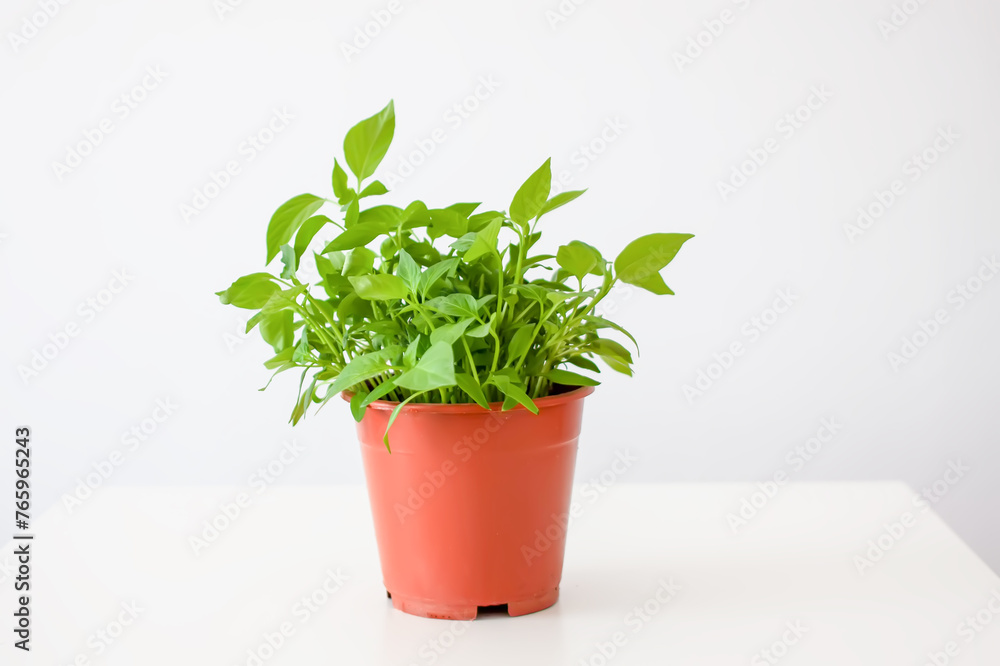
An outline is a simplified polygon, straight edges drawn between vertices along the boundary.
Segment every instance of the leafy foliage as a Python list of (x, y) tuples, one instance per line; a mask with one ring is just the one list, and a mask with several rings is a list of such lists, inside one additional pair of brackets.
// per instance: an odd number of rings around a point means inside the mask
[[(518, 189), (507, 211), (477, 212), (479, 203), (461, 203), (437, 209), (415, 200), (404, 209), (390, 205), (362, 206), (362, 200), (388, 193), (381, 181), (369, 181), (387, 152), (396, 126), (393, 103), (348, 131), (344, 144), (345, 161), (356, 181), (351, 188), (347, 171), (335, 160), (332, 176), (333, 199), (304, 193), (283, 203), (271, 218), (266, 235), (268, 264), (280, 256), (281, 268), (277, 275), (260, 271), (240, 278), (218, 294), (222, 303), (256, 311), (246, 329), (257, 327), (276, 355), (264, 364), (276, 374), (295, 368), (302, 372), (291, 422), (298, 423), (312, 403), (323, 404), (344, 390), (353, 391), (352, 412), (359, 421), (370, 401), (385, 399), (399, 403), (389, 423), (408, 402), (503, 404), (504, 410), (520, 405), (536, 413), (535, 399), (568, 387), (596, 385), (597, 363), (631, 376), (632, 355), (621, 343), (604, 335), (609, 328), (636, 342), (622, 327), (597, 315), (595, 309), (620, 280), (658, 294), (673, 294), (660, 275), (691, 234), (655, 233), (631, 241), (612, 263), (591, 245), (575, 239), (559, 248), (555, 256), (530, 254), (542, 234), (536, 230), (540, 217), (578, 198), (584, 191), (563, 192), (552, 196), (550, 163), (547, 159)], [(330, 224), (341, 232), (313, 256), (321, 280), (309, 285), (296, 276), (301, 261), (318, 233)], [(322, 208), (339, 209), (341, 223), (317, 212)]]

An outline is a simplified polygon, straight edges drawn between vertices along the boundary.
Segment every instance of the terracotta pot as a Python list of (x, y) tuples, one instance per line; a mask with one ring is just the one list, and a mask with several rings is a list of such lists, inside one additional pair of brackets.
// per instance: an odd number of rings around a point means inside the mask
[(384, 583), (396, 609), (429, 618), (474, 619), (482, 606), (505, 606), (511, 617), (545, 609), (556, 603), (562, 571), (568, 515), (584, 397), (594, 391), (590, 386), (536, 400), (540, 412), (536, 415), (519, 406), (503, 413), (498, 402), (488, 411), (474, 404), (409, 404), (400, 412), (390, 432), (391, 455), (381, 440), (395, 403), (378, 401), (371, 404), (358, 428)]

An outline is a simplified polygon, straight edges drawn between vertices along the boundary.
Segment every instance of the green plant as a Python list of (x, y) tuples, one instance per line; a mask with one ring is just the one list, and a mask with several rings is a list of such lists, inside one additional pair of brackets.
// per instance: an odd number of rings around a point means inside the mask
[[(601, 333), (610, 329), (636, 341), (623, 327), (596, 314), (595, 308), (619, 280), (659, 294), (672, 294), (659, 273), (692, 235), (657, 232), (631, 241), (611, 263), (593, 247), (577, 239), (559, 247), (556, 255), (530, 254), (542, 232), (536, 231), (540, 218), (583, 194), (583, 190), (550, 195), (550, 161), (546, 161), (517, 191), (507, 211), (477, 212), (479, 203), (460, 203), (434, 209), (417, 200), (405, 207), (378, 205), (361, 209), (362, 201), (388, 192), (379, 180), (369, 180), (389, 148), (394, 132), (394, 109), (392, 101), (382, 111), (351, 128), (344, 141), (345, 162), (355, 178), (353, 188), (340, 162), (334, 162), (331, 199), (307, 193), (291, 198), (274, 212), (267, 229), (267, 265), (280, 255), (281, 273), (258, 272), (240, 278), (218, 295), (223, 303), (258, 311), (248, 322), (247, 332), (256, 327), (277, 354), (264, 365), (278, 373), (301, 367), (298, 397), (290, 418), (293, 425), (304, 416), (310, 403), (324, 403), (345, 389), (354, 392), (350, 402), (354, 417), (360, 421), (368, 404), (378, 398), (399, 402), (388, 425), (408, 402), (457, 403), (503, 401), (503, 410), (519, 404), (537, 414), (534, 399), (571, 386), (598, 385), (599, 381), (578, 371), (600, 372), (595, 360), (631, 376), (632, 355), (623, 344)], [(303, 283), (295, 274), (315, 235), (328, 224), (339, 228), (341, 233), (312, 257), (321, 280), (316, 284)], [(339, 206), (341, 222), (317, 213), (327, 204)]]

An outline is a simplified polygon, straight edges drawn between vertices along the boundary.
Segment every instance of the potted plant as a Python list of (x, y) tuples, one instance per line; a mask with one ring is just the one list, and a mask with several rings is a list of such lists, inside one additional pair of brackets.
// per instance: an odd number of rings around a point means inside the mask
[[(557, 600), (583, 400), (597, 384), (598, 362), (631, 376), (632, 354), (615, 336), (636, 342), (624, 328), (594, 312), (619, 281), (660, 294), (672, 294), (659, 273), (692, 235), (657, 232), (632, 241), (611, 262), (592, 246), (576, 239), (559, 247), (555, 255), (534, 253), (542, 217), (582, 195), (582, 190), (550, 195), (550, 164), (548, 160), (520, 186), (506, 211), (481, 211), (478, 203), (459, 203), (433, 209), (420, 200), (405, 206), (367, 204), (388, 191), (373, 175), (393, 139), (395, 120), (393, 102), (348, 131), (343, 155), (354, 180), (335, 159), (331, 198), (305, 193), (279, 206), (267, 226), (267, 265), (280, 256), (280, 271), (248, 274), (218, 294), (222, 303), (257, 311), (248, 322), (276, 352), (264, 365), (276, 373), (300, 369), (299, 392), (290, 419), (295, 425), (310, 407), (343, 395), (356, 419), (386, 590), (397, 609), (427, 617), (473, 619), (480, 607), (505, 605), (512, 616), (549, 608)], [(307, 256), (317, 234), (329, 224), (340, 230), (335, 238)], [(303, 282), (297, 274), (303, 261), (313, 261), (319, 281)], [(320, 212), (324, 206), (338, 212), (333, 219)]]

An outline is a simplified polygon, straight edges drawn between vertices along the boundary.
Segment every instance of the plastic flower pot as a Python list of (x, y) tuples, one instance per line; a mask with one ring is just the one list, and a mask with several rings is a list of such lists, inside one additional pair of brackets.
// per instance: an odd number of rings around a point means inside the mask
[(422, 617), (473, 620), (481, 608), (504, 606), (512, 617), (550, 608), (557, 600), (562, 571), (570, 501), (584, 398), (594, 391), (590, 386), (536, 400), (537, 416), (520, 406), (504, 412), (498, 402), (488, 411), (475, 404), (409, 404), (401, 410), (390, 431), (391, 454), (382, 440), (394, 403), (378, 401), (371, 404), (357, 425), (385, 587), (396, 609)]

